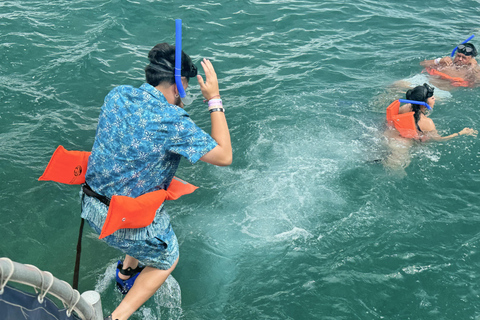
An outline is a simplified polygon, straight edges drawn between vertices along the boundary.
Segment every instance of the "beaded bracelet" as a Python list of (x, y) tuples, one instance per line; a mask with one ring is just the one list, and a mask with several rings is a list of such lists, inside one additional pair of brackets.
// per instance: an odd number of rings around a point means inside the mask
[(218, 95), (213, 96), (209, 99), (204, 99), (203, 102), (205, 103), (217, 97), (221, 98), (220, 97), (219, 93)]
[(224, 113), (225, 113), (225, 109), (222, 107), (218, 108), (215, 108), (208, 111), (211, 113), (220, 111)]

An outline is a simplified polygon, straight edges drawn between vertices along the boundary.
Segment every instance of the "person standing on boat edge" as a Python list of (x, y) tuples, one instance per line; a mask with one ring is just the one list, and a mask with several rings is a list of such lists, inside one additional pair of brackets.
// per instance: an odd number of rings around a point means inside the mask
[(431, 60), (425, 60), (420, 63), (421, 66), (425, 67), (426, 71), (431, 75), (439, 76), (441, 78), (445, 80), (449, 80), (453, 86), (460, 87), (471, 87), (480, 85), (480, 69), (475, 58), (477, 55), (477, 51), (475, 47), (472, 43), (465, 43), (457, 46), (457, 48), (454, 59), (448, 56)]
[[(204, 58), (201, 62), (205, 75), (205, 82), (188, 56), (182, 50), (182, 63), (181, 72), (183, 85), (186, 90), (190, 78), (196, 75), (203, 95), (208, 101), (211, 120), (211, 136), (205, 132), (194, 123), (183, 109), (184, 105), (179, 95), (174, 76), (175, 56), (175, 47), (163, 42), (152, 48), (148, 55), (150, 62), (145, 68), (146, 82), (141, 87), (121, 86), (114, 88), (106, 97), (100, 114), (95, 140), (89, 160), (86, 175), (86, 183), (96, 196), (82, 196), (82, 218), (86, 219), (92, 228), (99, 234), (107, 216), (108, 206), (98, 199), (102, 197), (110, 198), (114, 195), (125, 195), (134, 198), (147, 193), (161, 189), (167, 189), (174, 176), (182, 156), (194, 164), (199, 160), (219, 166), (229, 166), (232, 161), (232, 151), (229, 131), (220, 97), (217, 77), (211, 62)], [(108, 244), (126, 254), (125, 261), (118, 263), (116, 279), (119, 287), (126, 294), (123, 300), (107, 319), (127, 319), (156, 292), (175, 268), (179, 257), (178, 242), (170, 223), (170, 219), (162, 204), (156, 212), (154, 221), (146, 227), (134, 229), (121, 229), (102, 239)]]

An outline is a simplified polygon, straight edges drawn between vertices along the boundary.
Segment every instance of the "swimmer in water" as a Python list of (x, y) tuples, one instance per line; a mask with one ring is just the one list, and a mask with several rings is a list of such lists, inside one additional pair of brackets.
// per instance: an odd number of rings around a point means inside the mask
[[(446, 140), (463, 135), (476, 136), (479, 131), (469, 128), (465, 128), (458, 132), (446, 136), (442, 136), (438, 133), (433, 120), (429, 118), (427, 113), (428, 109), (425, 105), (407, 103), (398, 109), (398, 114), (404, 114), (412, 112), (417, 133), (416, 139), (402, 137), (399, 131), (393, 126), (389, 126), (385, 134), (388, 140), (388, 145), (391, 151), (390, 155), (384, 160), (384, 165), (392, 169), (406, 168), (410, 162), (409, 150), (414, 140), (425, 141), (432, 140), (437, 141)], [(432, 110), (435, 104), (434, 88), (425, 83), (425, 84), (406, 91), (406, 98), (409, 100), (425, 102)]]
[(480, 68), (475, 58), (477, 55), (477, 51), (473, 43), (467, 43), (458, 45), (454, 59), (448, 56), (431, 60), (425, 60), (420, 63), (430, 75), (438, 76), (440, 79), (449, 80), (451, 85), (455, 87), (471, 87), (480, 85)]
[[(430, 140), (447, 140), (462, 135), (476, 136), (479, 132), (470, 128), (465, 128), (458, 132), (447, 136), (440, 136), (437, 131), (433, 120), (428, 117), (427, 112), (427, 107), (423, 105), (413, 104), (408, 103), (399, 108), (399, 114), (410, 112), (414, 111), (415, 124), (421, 140), (423, 141)], [(434, 88), (425, 83), (423, 86), (418, 86), (406, 92), (406, 97), (408, 100), (421, 101), (426, 102), (432, 110), (435, 103)]]

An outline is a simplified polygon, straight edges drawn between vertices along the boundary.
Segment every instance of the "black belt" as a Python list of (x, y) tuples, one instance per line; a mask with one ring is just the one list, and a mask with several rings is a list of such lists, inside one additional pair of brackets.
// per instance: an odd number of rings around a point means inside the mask
[(109, 206), (110, 203), (110, 199), (107, 197), (94, 192), (88, 184), (84, 184), (82, 187), (84, 193), (89, 196), (97, 199), (103, 203), (107, 206)]

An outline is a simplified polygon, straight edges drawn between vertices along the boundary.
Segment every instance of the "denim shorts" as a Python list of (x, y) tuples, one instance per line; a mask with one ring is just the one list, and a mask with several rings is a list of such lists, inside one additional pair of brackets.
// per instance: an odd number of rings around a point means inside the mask
[[(106, 242), (109, 246), (119, 249), (124, 253), (137, 259), (141, 265), (152, 267), (163, 270), (170, 269), (179, 256), (179, 251), (178, 240), (169, 222), (168, 225), (163, 231), (158, 231), (154, 234), (150, 234), (148, 238), (144, 240), (135, 240), (120, 238), (113, 234), (102, 239), (101, 240)], [(101, 233), (101, 229), (89, 220), (87, 220), (91, 227), (99, 234)]]

